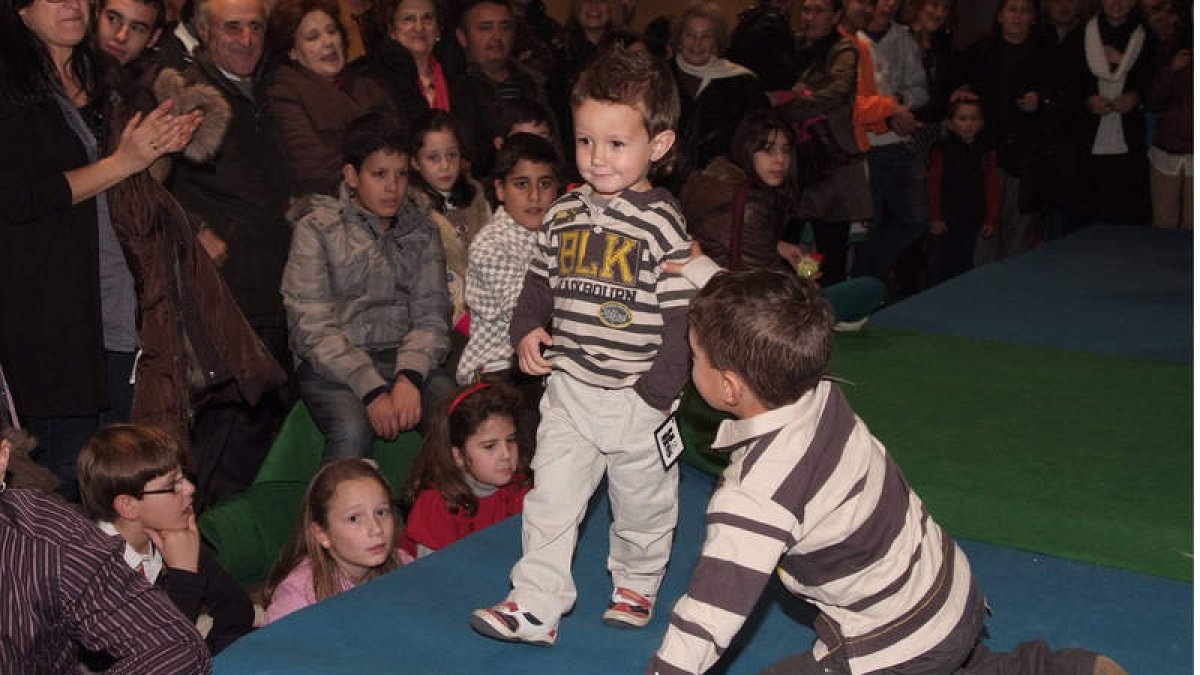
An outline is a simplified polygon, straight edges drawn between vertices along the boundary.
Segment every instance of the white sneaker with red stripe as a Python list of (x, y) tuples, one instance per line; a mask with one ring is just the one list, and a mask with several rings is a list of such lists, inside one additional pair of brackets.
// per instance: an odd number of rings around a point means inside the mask
[(646, 626), (652, 618), (653, 600), (649, 599), (634, 591), (624, 587), (616, 587), (609, 604), (603, 615), (603, 621), (608, 625), (620, 628), (638, 628)]
[(478, 609), (473, 612), (470, 622), (473, 629), (484, 636), (508, 642), (521, 642), (538, 646), (553, 646), (557, 637), (557, 622), (547, 624), (531, 613), (523, 609), (516, 602), (506, 601), (489, 608)]

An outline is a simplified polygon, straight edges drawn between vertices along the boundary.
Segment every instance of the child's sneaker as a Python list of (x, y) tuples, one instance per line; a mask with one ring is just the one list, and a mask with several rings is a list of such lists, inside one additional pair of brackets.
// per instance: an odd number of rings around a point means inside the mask
[(611, 626), (621, 628), (638, 628), (646, 626), (650, 622), (652, 615), (653, 601), (627, 588), (617, 586), (614, 590), (609, 604), (603, 616), (604, 623)]
[(478, 609), (473, 612), (470, 622), (473, 629), (485, 636), (504, 641), (525, 643), (538, 646), (553, 646), (557, 637), (557, 623), (547, 625), (531, 613), (520, 608), (515, 602), (505, 601), (490, 608)]

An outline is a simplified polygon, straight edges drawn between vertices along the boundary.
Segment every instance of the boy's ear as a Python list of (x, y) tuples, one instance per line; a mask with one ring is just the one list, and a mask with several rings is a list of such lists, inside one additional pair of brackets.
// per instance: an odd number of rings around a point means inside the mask
[(723, 403), (732, 409), (736, 409), (746, 402), (747, 398), (753, 395), (749, 387), (743, 378), (735, 372), (731, 370), (720, 370)]
[(140, 520), (140, 501), (132, 496), (124, 493), (113, 498), (112, 505), (114, 511), (119, 518), (128, 521), (136, 521)]
[(349, 163), (345, 163), (342, 168), (343, 176), (347, 184), (352, 188), (358, 189), (358, 173), (354, 166)]
[(651, 140), (651, 161), (657, 161), (663, 158), (673, 145), (676, 139), (676, 134), (674, 130), (669, 129), (658, 133)]

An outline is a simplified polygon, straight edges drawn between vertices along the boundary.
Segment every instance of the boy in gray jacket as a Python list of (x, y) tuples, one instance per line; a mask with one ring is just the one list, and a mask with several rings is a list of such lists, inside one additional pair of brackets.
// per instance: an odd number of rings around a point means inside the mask
[(346, 130), (343, 175), (339, 198), (313, 194), (299, 201), (288, 215), (295, 228), (281, 288), (288, 320), (290, 346), (298, 362), (297, 375), (301, 396), (326, 440), (323, 460), (370, 454), (375, 436), (391, 439), (416, 425), (454, 383), (438, 369), (449, 348), (450, 309), (443, 250), (436, 226), (408, 199), (408, 140), (397, 119), (373, 113), (357, 120)]

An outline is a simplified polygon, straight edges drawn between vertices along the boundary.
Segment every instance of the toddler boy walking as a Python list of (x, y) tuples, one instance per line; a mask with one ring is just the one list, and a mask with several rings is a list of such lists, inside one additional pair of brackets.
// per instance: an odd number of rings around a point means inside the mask
[(606, 473), (613, 516), (608, 559), (614, 590), (603, 620), (621, 627), (640, 627), (649, 623), (655, 598), (668, 561), (678, 509), (678, 468), (665, 468), (655, 444), (655, 430), (663, 424), (687, 377), (686, 311), (692, 289), (682, 277), (659, 273), (660, 262), (686, 260), (690, 247), (679, 205), (668, 192), (650, 186), (650, 170), (664, 161), (674, 142), (680, 102), (669, 71), (649, 56), (617, 48), (598, 57), (580, 76), (572, 93), (577, 167), (586, 183), (557, 200), (547, 212), (509, 330), (522, 370), (532, 375), (548, 374), (533, 464), (535, 487), (526, 497), (523, 518), (523, 555), (511, 573), (513, 589), (503, 603), (473, 612), (471, 627), (490, 638), (549, 646), (556, 641), (559, 618), (572, 608), (577, 594), (570, 571), (579, 526), (592, 494)]

